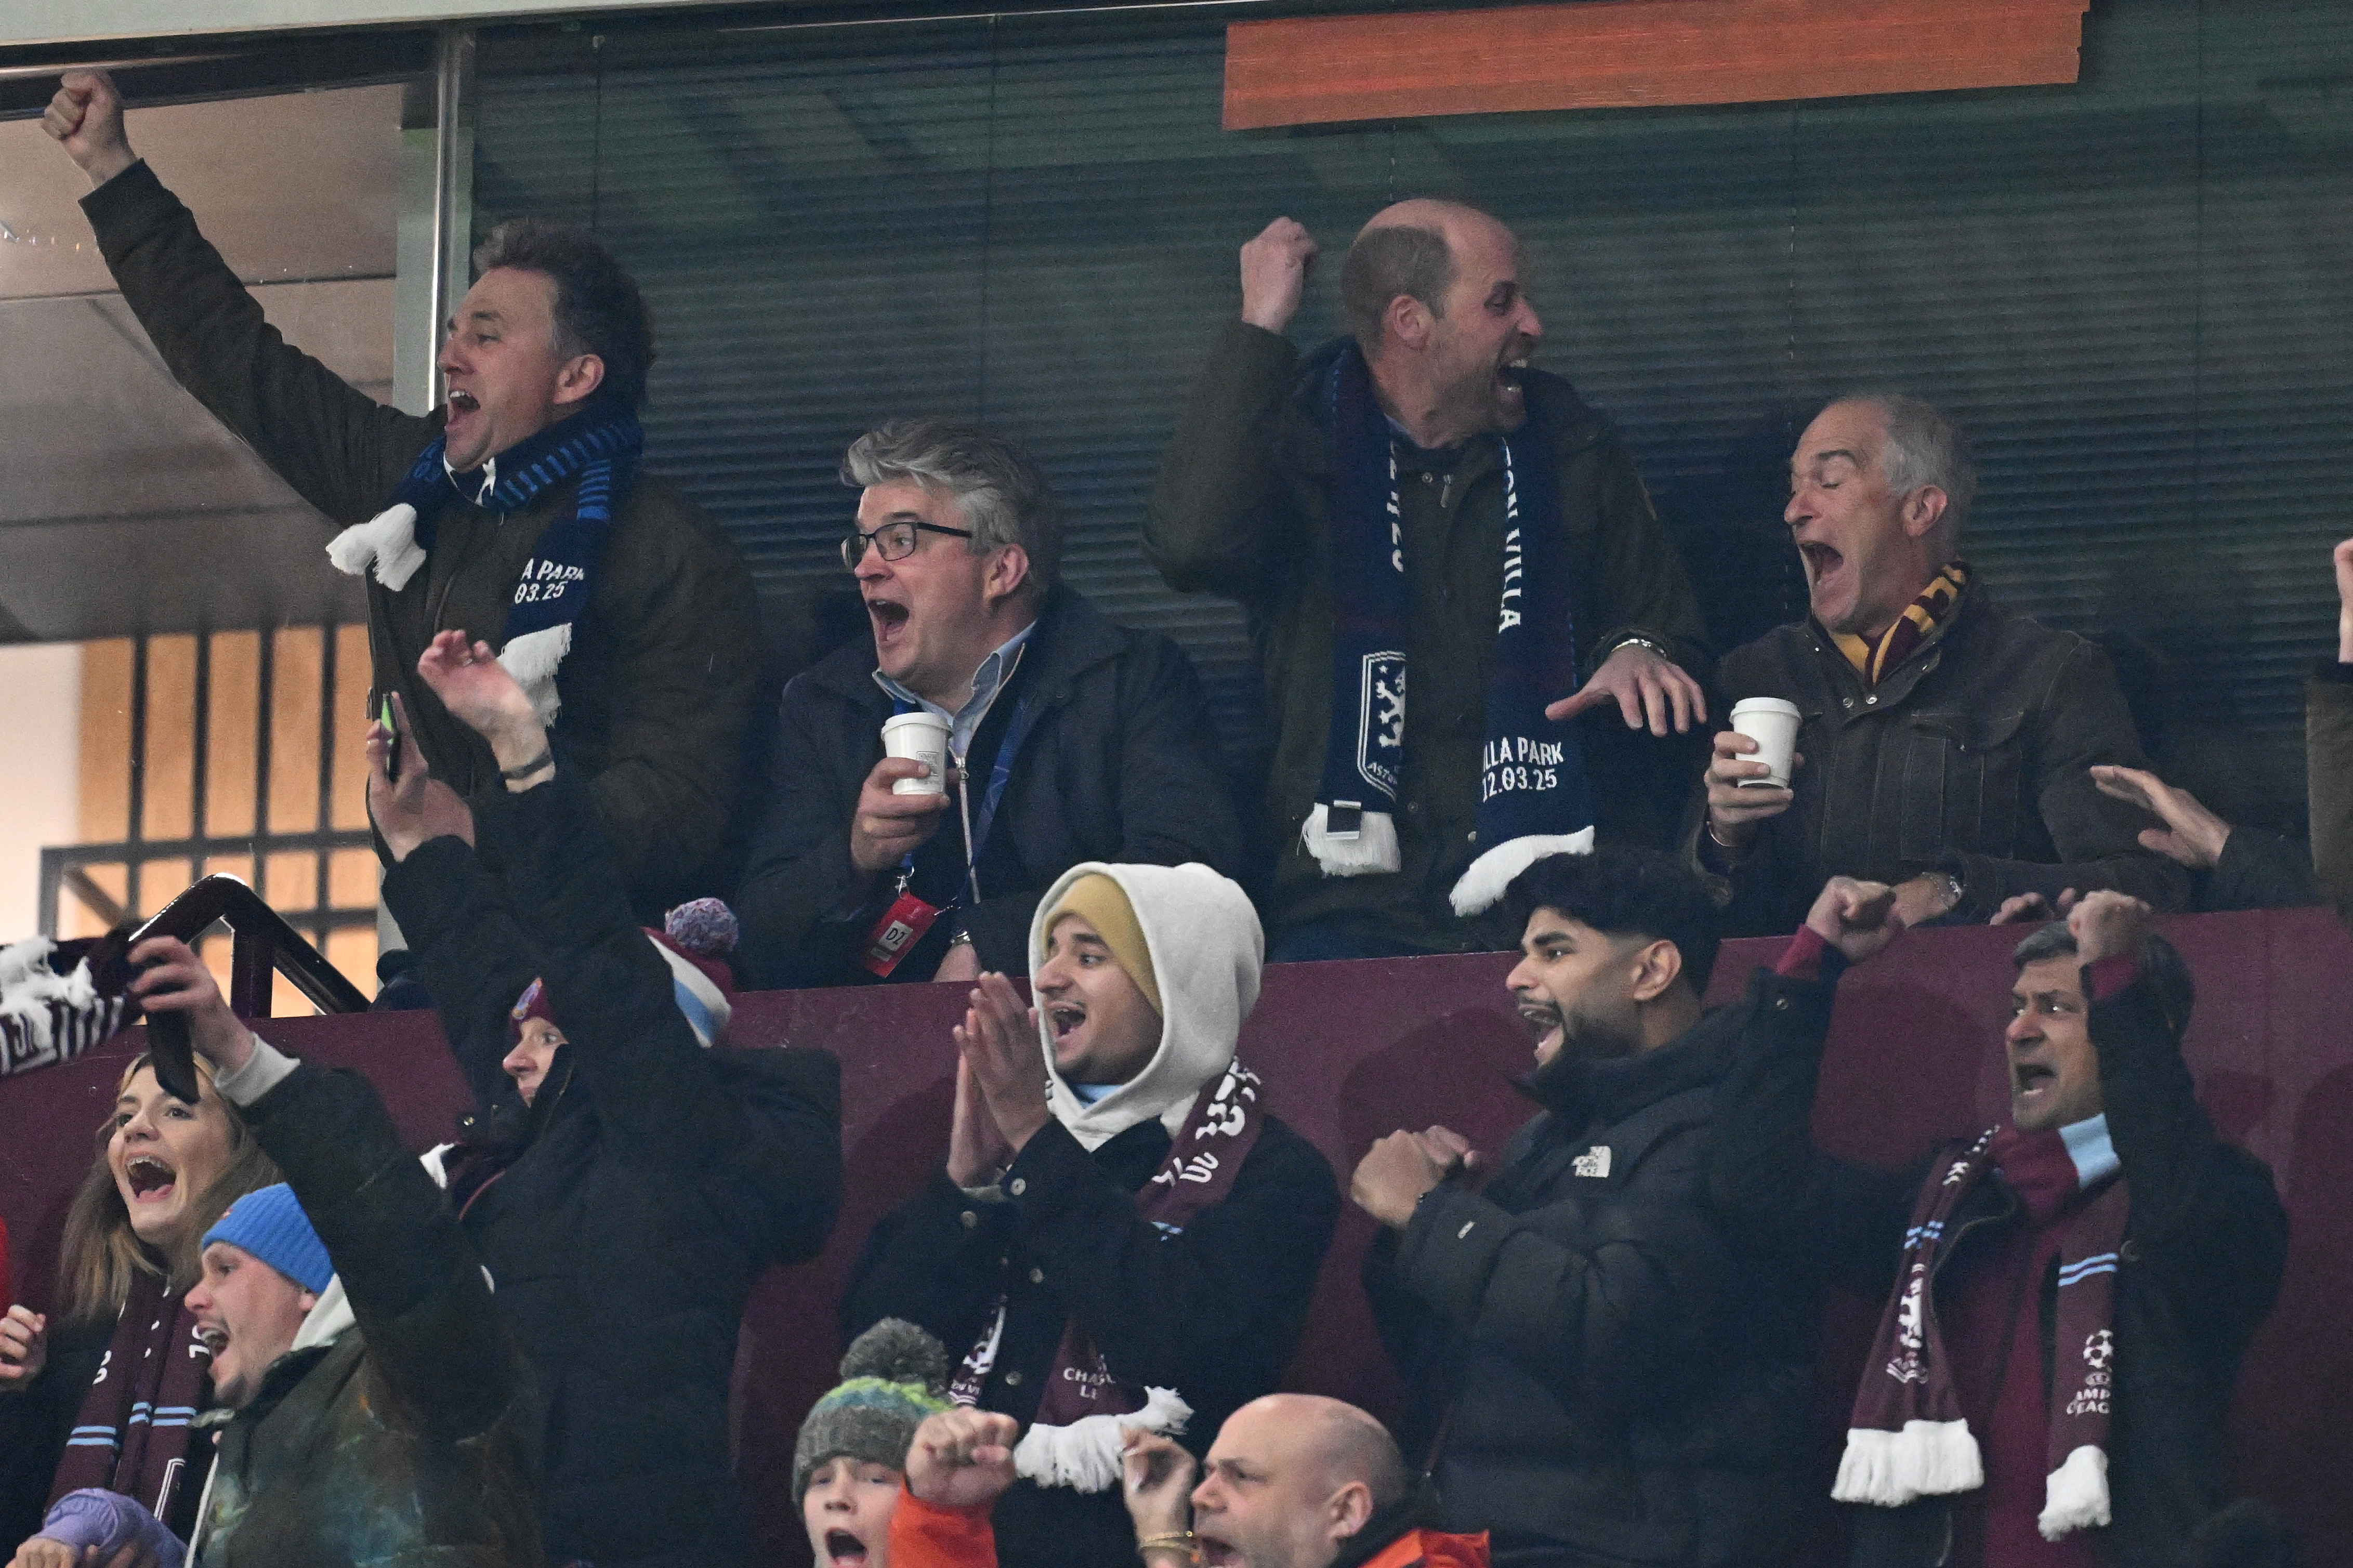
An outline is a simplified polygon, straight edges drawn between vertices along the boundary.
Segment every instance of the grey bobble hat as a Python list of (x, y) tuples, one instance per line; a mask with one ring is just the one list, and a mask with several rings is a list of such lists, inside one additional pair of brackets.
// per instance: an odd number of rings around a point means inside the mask
[(948, 1354), (940, 1342), (911, 1321), (883, 1318), (853, 1341), (839, 1365), (844, 1381), (818, 1400), (800, 1430), (794, 1458), (792, 1490), (796, 1507), (803, 1501), (812, 1473), (826, 1461), (841, 1457), (902, 1469), (915, 1430), (927, 1416), (947, 1409)]

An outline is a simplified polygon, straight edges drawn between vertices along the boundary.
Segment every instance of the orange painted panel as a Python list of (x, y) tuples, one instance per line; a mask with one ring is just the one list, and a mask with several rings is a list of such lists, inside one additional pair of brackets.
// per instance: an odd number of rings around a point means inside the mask
[(142, 837), (154, 841), (188, 838), (194, 830), (195, 637), (188, 635), (153, 637), (147, 644), (147, 683)]
[[(276, 631), (270, 724), (270, 772), (267, 805), (267, 829), (278, 833), (311, 831), (320, 826), (321, 685), (323, 661), (323, 629), (303, 626)], [(315, 906), (315, 893), (305, 893), (301, 908)], [(269, 901), (283, 910), (273, 896)]]
[(329, 933), (324, 952), (331, 963), (364, 994), (373, 997), (379, 989), (375, 967), (377, 955), (377, 933), (373, 928), (338, 930)]
[(195, 879), (190, 861), (185, 858), (165, 858), (146, 862), (141, 868), (140, 895), (131, 914), (141, 921), (151, 917), (191, 885)]
[[(59, 937), (68, 939), (104, 935), (110, 928), (110, 922), (87, 907), (68, 884), (59, 894)], [(83, 868), (92, 882), (119, 905), (127, 901), (128, 874), (126, 866), (121, 863), (86, 865)]]
[(369, 826), (365, 803), (366, 765), (364, 739), (368, 723), (367, 702), (372, 673), (368, 630), (364, 623), (336, 627), (336, 690), (332, 714), (332, 732), (324, 739), (332, 758), (332, 825), (335, 829), (356, 829)]
[[(252, 834), (256, 829), (257, 745), (259, 733), (260, 634), (249, 631), (214, 633), (211, 641), (210, 707), (206, 757), (206, 832), (215, 837)], [(242, 876), (252, 876), (249, 862)]]
[(2073, 82), (2078, 79), (2081, 22), (2088, 0), (1585, 0), (1581, 3), (1461, 11), (1293, 18), (1235, 23), (1229, 27), (1223, 125), (1229, 130), (1378, 119), (1496, 112), (1732, 103)]
[(273, 910), (290, 918), (308, 913), (318, 907), (319, 855), (311, 851), (282, 851), (266, 856), (262, 898)]
[(331, 906), (338, 910), (374, 909), (378, 901), (380, 866), (376, 856), (371, 848), (335, 850), (330, 853), (329, 880)]
[(79, 810), (81, 843), (111, 843), (130, 837), (129, 797), (133, 644), (129, 638), (115, 638), (83, 644)]

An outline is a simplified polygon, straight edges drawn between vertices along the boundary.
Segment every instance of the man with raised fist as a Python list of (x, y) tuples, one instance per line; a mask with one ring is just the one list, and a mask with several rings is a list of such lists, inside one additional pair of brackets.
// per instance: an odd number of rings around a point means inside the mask
[[(1414, 199), (1383, 210), (1358, 235), (1342, 268), (1340, 300), (1351, 333), (1302, 357), (1287, 337), (1318, 247), (1301, 224), (1280, 217), (1241, 249), (1241, 314), (1223, 328), (1166, 449), (1144, 527), (1145, 551), (1174, 589), (1234, 596), (1247, 606), (1263, 658), (1275, 741), (1263, 832), (1280, 853), (1265, 908), (1273, 961), (1504, 949), (1520, 934), (1494, 908), (1514, 875), (1537, 858), (1606, 837), (1668, 844), (1681, 752), (1664, 737), (1705, 721), (1704, 629), (1687, 579), (1619, 436), (1564, 380), (1529, 367), (1544, 329), (1522, 286), (1518, 240), (1495, 217), (1456, 203)], [(1614, 708), (1625, 726), (1571, 720)]]
[(723, 888), (722, 851), (742, 791), (742, 739), (756, 685), (757, 606), (749, 574), (727, 540), (670, 484), (639, 472), (643, 437), (637, 418), (654, 351), (649, 317), (636, 285), (593, 237), (525, 218), (499, 226), (474, 252), (478, 279), (452, 316), (439, 357), (447, 403), (423, 418), (376, 403), (285, 342), (185, 209), (130, 147), (121, 100), (105, 72), (67, 72), (42, 121), (97, 187), (81, 203), (118, 287), (176, 380), (342, 531), (327, 549), (336, 568), (365, 578), (376, 710), (386, 693), (399, 692), (433, 773), (468, 797), (499, 784), (487, 746), (451, 718), (415, 673), (424, 649), (438, 631), (470, 627), (493, 644), (589, 786), (640, 915)]

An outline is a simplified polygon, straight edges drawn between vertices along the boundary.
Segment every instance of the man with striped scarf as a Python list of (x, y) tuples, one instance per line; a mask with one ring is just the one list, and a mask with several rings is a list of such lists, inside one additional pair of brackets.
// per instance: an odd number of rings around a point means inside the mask
[(419, 657), (442, 630), (487, 641), (529, 694), (565, 763), (586, 779), (640, 919), (733, 883), (723, 853), (743, 786), (742, 740), (757, 684), (757, 605), (749, 574), (731, 544), (684, 494), (638, 468), (643, 440), (637, 416), (654, 354), (650, 318), (636, 284), (592, 235), (524, 218), (499, 226), (474, 252), (479, 279), (452, 313), (438, 359), (446, 402), (425, 416), (382, 405), (285, 341), (184, 206), (130, 147), (121, 101), (103, 71), (68, 71), (43, 122), (96, 187), (81, 203), (115, 282), (174, 378), (339, 530), (326, 550), (334, 568), (364, 582), (373, 665), (372, 716), (396, 693), (435, 781), (467, 798), (501, 788), (489, 746), (451, 717), (417, 672)]
[(1878, 953), (1904, 926), (1889, 886), (1832, 879), (1765, 984), (1784, 1028), (1753, 1036), (1719, 1093), (1711, 1196), (1717, 1212), (1758, 1249), (1886, 1303), (1852, 1413), (1832, 1496), (1851, 1505), (1855, 1568), (2168, 1568), (2274, 1562), (2276, 1526), (2251, 1504), (2223, 1506), (2221, 1438), (2241, 1355), (2275, 1296), (2284, 1258), (2286, 1218), (2265, 1165), (2216, 1137), (2179, 1048), (2195, 992), (2179, 952), (2152, 931), (2148, 906), (2113, 891), (2094, 892), (2021, 943), (2004, 1048), (2011, 1104), (2005, 1122), (1939, 1146), (1903, 1175), (1849, 1165), (1814, 1148), (1809, 1125), (1839, 973)]

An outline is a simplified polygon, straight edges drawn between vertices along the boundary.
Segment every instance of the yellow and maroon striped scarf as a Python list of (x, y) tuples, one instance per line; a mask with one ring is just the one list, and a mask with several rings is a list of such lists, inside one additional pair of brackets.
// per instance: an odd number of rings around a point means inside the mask
[(1971, 576), (1970, 567), (1964, 562), (1957, 560), (1947, 563), (1885, 632), (1874, 642), (1852, 634), (1834, 634), (1835, 644), (1855, 668), (1867, 687), (1875, 687), (1886, 675), (1898, 668), (1948, 620)]

